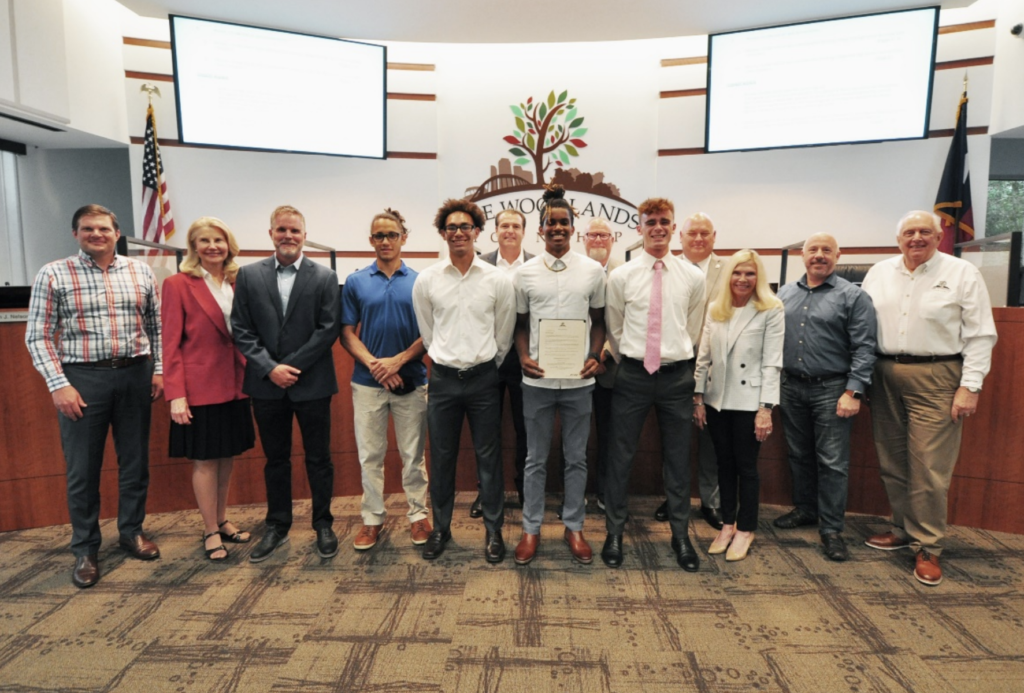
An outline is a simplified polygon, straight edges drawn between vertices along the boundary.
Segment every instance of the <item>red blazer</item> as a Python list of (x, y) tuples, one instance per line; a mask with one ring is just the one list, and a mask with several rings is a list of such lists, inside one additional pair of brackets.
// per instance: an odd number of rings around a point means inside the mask
[(165, 279), (162, 289), (162, 324), (164, 391), (167, 401), (185, 396), (190, 406), (222, 403), (247, 397), (242, 393), (245, 359), (235, 346), (226, 326), (223, 312), (211, 293), (204, 279), (181, 273)]

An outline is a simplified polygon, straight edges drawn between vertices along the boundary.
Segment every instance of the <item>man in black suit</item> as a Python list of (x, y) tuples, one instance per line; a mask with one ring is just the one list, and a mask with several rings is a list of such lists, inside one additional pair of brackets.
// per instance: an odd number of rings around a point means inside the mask
[[(527, 448), (522, 396), (522, 372), (517, 352), (513, 347), (499, 367), (499, 400), (503, 406), (505, 391), (508, 390), (516, 442), (515, 464), (516, 472), (515, 481), (519, 503), (523, 504), (523, 482)], [(522, 249), (526, 220), (525, 215), (515, 208), (500, 211), (495, 219), (496, 234), (499, 248), (491, 252), (482, 254), (480, 259), (510, 273), (535, 256)], [(483, 515), (479, 493), (470, 508), (470, 516), (477, 519)]]
[(331, 398), (338, 390), (331, 347), (339, 335), (339, 283), (335, 272), (302, 256), (302, 249), (306, 236), (304, 216), (294, 207), (280, 206), (272, 214), (269, 234), (275, 248), (275, 256), (242, 268), (237, 276), (231, 323), (236, 344), (247, 360), (243, 391), (252, 398), (253, 410), (267, 460), (264, 471), (267, 494), (266, 532), (249, 557), (253, 563), (267, 559), (279, 545), (286, 542), (292, 521), (291, 475), (292, 419), (297, 418), (303, 440), (306, 470), (312, 496), (312, 524), (316, 534), (316, 550), (323, 559), (337, 555), (338, 541), (332, 529), (333, 519), (330, 508), (333, 491), (334, 470), (330, 452)]

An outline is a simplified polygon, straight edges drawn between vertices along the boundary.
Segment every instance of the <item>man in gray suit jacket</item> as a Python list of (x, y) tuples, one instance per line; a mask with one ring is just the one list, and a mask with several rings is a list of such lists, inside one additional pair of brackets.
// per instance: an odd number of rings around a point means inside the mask
[[(684, 257), (704, 272), (706, 280), (706, 307), (718, 296), (720, 274), (723, 266), (723, 260), (713, 252), (716, 237), (716, 233), (712, 220), (702, 212), (697, 212), (682, 222), (680, 238)], [(701, 502), (701, 514), (709, 525), (720, 530), (723, 525), (720, 510), (720, 495), (718, 485), (718, 465), (709, 430), (705, 427), (698, 432), (698, 483)], [(667, 501), (655, 511), (655, 519), (668, 522)], [(703, 335), (703, 320), (699, 334)], [(694, 349), (699, 348), (699, 339)]]
[[(515, 483), (520, 504), (523, 500), (524, 469), (527, 455), (526, 432), (523, 410), (522, 391), (522, 372), (516, 348), (512, 348), (499, 368), (499, 400), (503, 405), (505, 389), (508, 390), (516, 442), (515, 466), (516, 470)], [(510, 272), (535, 256), (522, 249), (526, 219), (523, 213), (514, 209), (500, 211), (494, 221), (499, 249), (480, 255), (483, 261)], [(480, 494), (470, 507), (470, 517), (479, 518), (483, 515)]]
[(335, 272), (304, 257), (301, 251), (306, 238), (304, 216), (294, 207), (282, 206), (272, 212), (270, 235), (275, 248), (275, 256), (242, 268), (237, 276), (231, 322), (235, 342), (247, 360), (242, 390), (252, 398), (253, 410), (267, 460), (264, 471), (267, 493), (266, 532), (249, 557), (253, 563), (267, 559), (279, 545), (286, 542), (292, 521), (291, 473), (292, 419), (297, 419), (302, 434), (306, 470), (312, 497), (312, 524), (316, 534), (316, 549), (321, 558), (336, 556), (339, 544), (332, 529), (333, 519), (330, 508), (333, 491), (334, 470), (330, 452), (331, 398), (338, 390), (331, 347), (339, 335), (339, 283)]

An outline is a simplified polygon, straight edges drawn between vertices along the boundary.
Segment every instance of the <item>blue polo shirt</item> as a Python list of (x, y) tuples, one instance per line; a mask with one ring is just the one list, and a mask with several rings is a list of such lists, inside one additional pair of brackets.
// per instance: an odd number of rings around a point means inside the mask
[[(418, 273), (402, 263), (390, 278), (379, 270), (375, 260), (371, 265), (349, 275), (344, 285), (341, 297), (341, 321), (343, 325), (360, 325), (360, 339), (370, 352), (378, 358), (394, 356), (408, 348), (420, 335), (412, 301), (412, 290)], [(426, 367), (421, 360), (415, 360), (402, 367), (400, 374), (418, 386), (426, 383)], [(352, 383), (372, 387), (382, 387), (363, 364), (356, 360), (352, 379)]]

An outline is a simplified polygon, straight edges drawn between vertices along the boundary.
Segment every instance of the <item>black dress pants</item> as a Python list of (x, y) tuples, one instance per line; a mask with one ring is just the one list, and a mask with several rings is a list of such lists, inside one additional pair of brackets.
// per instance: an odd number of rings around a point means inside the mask
[(735, 524), (738, 531), (752, 532), (756, 530), (759, 505), (759, 476), (757, 465), (760, 443), (756, 440), (754, 422), (756, 411), (716, 410), (708, 405), (706, 411), (708, 428), (713, 442), (718, 463), (718, 473), (722, 515), (724, 524)]
[(333, 517), (330, 507), (333, 494), (334, 469), (330, 451), (331, 397), (298, 402), (292, 401), (286, 393), (282, 399), (264, 399), (252, 398), (253, 410), (263, 448), (267, 458), (264, 470), (267, 498), (266, 524), (286, 534), (292, 525), (291, 461), (293, 416), (299, 425), (305, 454), (305, 466), (312, 497), (312, 525), (314, 529), (333, 526)]

